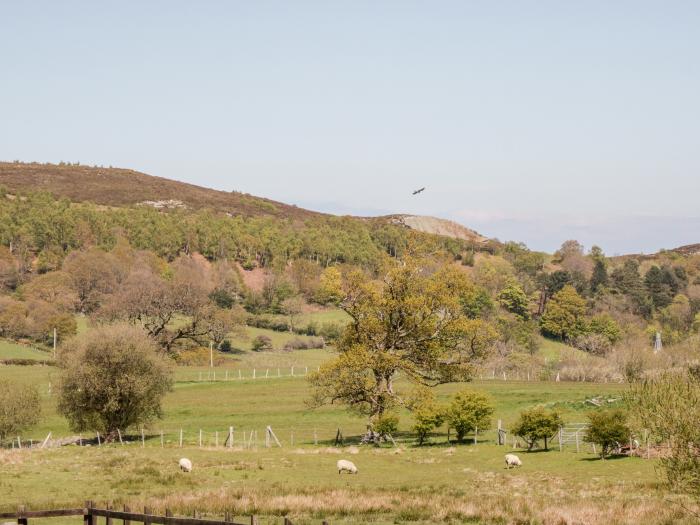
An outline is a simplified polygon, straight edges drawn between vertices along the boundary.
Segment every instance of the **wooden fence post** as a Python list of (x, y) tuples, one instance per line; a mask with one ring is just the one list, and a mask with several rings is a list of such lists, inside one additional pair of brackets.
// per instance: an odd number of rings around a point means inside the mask
[(478, 427), (475, 427), (474, 435), (474, 439), (473, 442), (475, 446), (477, 443)]
[(560, 426), (558, 434), (559, 447), (560, 453), (563, 449), (562, 442), (562, 429)]
[(144, 428), (142, 425), (141, 429), (142, 447), (145, 448), (145, 435)]
[[(124, 505), (123, 510), (124, 508), (124, 512), (130, 512), (130, 507), (129, 507), (126, 505)], [(123, 525), (130, 525), (130, 520), (125, 520), (127, 519), (123, 520)]]
[(258, 520), (257, 516), (253, 515), (251, 515), (251, 519), (250, 521), (251, 525), (258, 525)]
[(161, 448), (165, 447), (164, 446), (164, 434), (162, 430), (161, 429), (160, 436)]
[(183, 444), (183, 430), (181, 427), (179, 437), (179, 447), (181, 448)]
[[(113, 523), (111, 516), (107, 516), (105, 521), (106, 525), (112, 525)], [(113, 506), (112, 508), (111, 502), (106, 505), (106, 510), (112, 510)]]
[(20, 525), (28, 525), (28, 520), (24, 515), (24, 514), (26, 510), (24, 505), (18, 507), (18, 515), (17, 524)]
[(150, 522), (147, 517), (147, 516), (151, 514), (151, 510), (147, 507), (144, 507), (144, 512), (143, 510), (145, 517), (144, 515), (144, 520), (143, 524), (145, 525), (149, 525), (150, 523)]
[(234, 430), (233, 426), (230, 426), (229, 429), (228, 444), (229, 448), (232, 448), (233, 446), (233, 434)]
[(124, 445), (122, 438), (122, 437), (121, 433), (119, 429), (117, 429), (119, 440), (121, 445)]
[(203, 447), (202, 446), (202, 429), (199, 429), (199, 448)]

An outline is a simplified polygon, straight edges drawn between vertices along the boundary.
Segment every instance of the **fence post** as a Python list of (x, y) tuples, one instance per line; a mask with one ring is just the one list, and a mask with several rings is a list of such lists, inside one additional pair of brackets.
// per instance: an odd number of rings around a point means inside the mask
[(253, 515), (251, 515), (251, 519), (250, 521), (251, 525), (258, 525), (258, 520), (257, 516)]
[(477, 443), (478, 427), (475, 427), (474, 435), (474, 439), (473, 442), (475, 446)]
[(123, 442), (121, 433), (119, 429), (117, 429), (119, 440), (121, 445), (125, 444)]
[(160, 436), (161, 448), (165, 447), (164, 446), (164, 434), (162, 430), (161, 429)]
[[(124, 512), (130, 512), (130, 507), (126, 505), (123, 506)], [(123, 520), (123, 525), (130, 525), (130, 520), (125, 520), (127, 519)]]
[(183, 430), (181, 427), (179, 437), (179, 447), (181, 448), (183, 444)]
[(90, 500), (88, 500), (87, 502), (86, 500), (87, 513), (86, 517), (84, 520), (85, 525), (96, 525), (96, 517), (92, 514), (92, 510), (94, 507), (94, 502)]
[(151, 514), (151, 510), (147, 507), (144, 507), (144, 520), (143, 524), (145, 525), (149, 525), (150, 524), (150, 520), (148, 520), (147, 516)]
[(314, 445), (318, 445), (317, 432), (316, 428), (314, 428)]
[(141, 430), (142, 444), (142, 448), (145, 448), (145, 438), (144, 427), (142, 426)]
[(100, 435), (98, 430), (97, 434), (98, 446), (101, 446), (101, 440)]
[(228, 444), (229, 448), (232, 448), (233, 446), (233, 430), (234, 432), (233, 426), (230, 426), (229, 429)]
[(173, 515), (171, 510), (166, 508), (165, 513), (165, 517), (172, 517)]
[[(108, 515), (105, 520), (106, 525), (112, 525), (113, 522), (112, 517)], [(112, 506), (110, 502), (106, 505), (106, 509), (107, 511), (112, 510)]]
[(24, 514), (26, 510), (24, 505), (18, 507), (18, 515), (17, 524), (20, 525), (26, 525), (28, 524), (28, 520), (24, 515)]
[(560, 453), (563, 449), (562, 444), (562, 429), (560, 426), (558, 434), (559, 447)]
[(199, 448), (203, 447), (202, 446), (202, 429), (199, 429)]
[(580, 451), (579, 435), (579, 431), (577, 430), (575, 434), (576, 442), (576, 452), (579, 453)]
[(215, 447), (219, 448), (218, 447), (218, 431), (215, 431)]

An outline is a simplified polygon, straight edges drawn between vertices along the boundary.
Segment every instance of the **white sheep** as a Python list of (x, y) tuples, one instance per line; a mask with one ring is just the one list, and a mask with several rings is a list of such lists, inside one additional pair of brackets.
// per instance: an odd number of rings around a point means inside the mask
[(358, 470), (356, 466), (350, 461), (341, 459), (337, 461), (337, 465), (338, 473), (340, 474), (344, 471), (353, 474), (357, 474)]
[(518, 456), (517, 456), (513, 454), (506, 454), (505, 457), (506, 468), (510, 469), (512, 465), (512, 467), (518, 467), (522, 466), (522, 463)]
[(181, 458), (179, 461), (179, 465), (180, 469), (184, 472), (191, 472), (193, 467), (192, 464), (191, 460), (187, 458)]

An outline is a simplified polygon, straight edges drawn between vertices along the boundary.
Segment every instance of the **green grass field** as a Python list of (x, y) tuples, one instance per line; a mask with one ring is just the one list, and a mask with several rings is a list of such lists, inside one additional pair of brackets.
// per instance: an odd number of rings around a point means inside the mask
[[(215, 367), (174, 367), (175, 387), (164, 399), (164, 417), (146, 428), (143, 448), (138, 428), (125, 432), (126, 444), (68, 446), (43, 450), (0, 450), (0, 510), (11, 510), (22, 504), (34, 509), (82, 505), (86, 499), (138, 508), (147, 505), (162, 512), (166, 507), (186, 516), (196, 510), (214, 518), (230, 511), (242, 523), (245, 515), (260, 514), (262, 524), (279, 523), (286, 514), (297, 524), (319, 524), (324, 517), (332, 523), (401, 523), (580, 524), (693, 523), (693, 516), (682, 508), (698, 508), (688, 497), (670, 493), (659, 480), (656, 459), (622, 458), (601, 462), (585, 444), (577, 454), (574, 447), (529, 453), (517, 448), (524, 467), (505, 471), (503, 457), (514, 445), (496, 446), (494, 426), (499, 418), (508, 430), (522, 409), (538, 405), (556, 407), (567, 423), (583, 422), (590, 407), (584, 400), (594, 397), (619, 398), (627, 386), (615, 384), (487, 380), (437, 387), (438, 398), (443, 400), (465, 386), (489, 393), (496, 408), (491, 429), (464, 444), (448, 443), (444, 428), (432, 435), (427, 446), (417, 447), (409, 413), (402, 412), (396, 448), (386, 443), (379, 448), (358, 445), (366, 420), (339, 407), (308, 408), (309, 388), (303, 373), (333, 356), (334, 349), (261, 352), (252, 352), (241, 343), (239, 352), (227, 356), (223, 365)], [(42, 422), (21, 436), (24, 443), (42, 440), (50, 431), (55, 438), (75, 435), (56, 411), (55, 386), (60, 370), (51, 366), (2, 366), (0, 378), (38, 386), (42, 402)], [(334, 466), (339, 458), (351, 459), (359, 466), (360, 474), (339, 476)], [(248, 328), (248, 339), (260, 333), (270, 334), (276, 347), (295, 335)], [(545, 341), (540, 352), (549, 359), (556, 359), (567, 346)], [(26, 357), (27, 348), (0, 344), (0, 355)], [(283, 447), (265, 448), (265, 427), (273, 428)], [(179, 457), (191, 458), (196, 468), (188, 475), (176, 468)], [(223, 446), (229, 426), (235, 428), (232, 448)], [(334, 438), (339, 427), (345, 436), (343, 446), (335, 448)], [(46, 525), (66, 525), (77, 521), (65, 518), (46, 521)], [(179, 446), (180, 430), (183, 434), (183, 447)]]
[[(200, 382), (179, 379), (164, 402), (164, 418), (149, 427), (144, 449), (137, 432), (131, 431), (130, 444), (0, 452), (1, 509), (11, 509), (22, 503), (34, 508), (79, 505), (86, 499), (162, 509), (168, 507), (183, 515), (199, 509), (215, 516), (229, 510), (237, 515), (261, 514), (264, 523), (278, 523), (282, 515), (289, 515), (297, 523), (319, 523), (323, 516), (335, 523), (427, 523), (435, 521), (465, 523), (682, 523), (682, 516), (673, 505), (660, 505), (668, 495), (657, 481), (655, 461), (629, 457), (601, 462), (587, 449), (529, 453), (518, 451), (525, 465), (519, 470), (505, 471), (502, 458), (513, 447), (497, 447), (493, 430), (480, 436), (478, 444), (448, 445), (444, 431), (433, 435), (428, 446), (417, 447), (410, 431), (410, 416), (402, 414), (397, 447), (350, 447), (364, 430), (364, 420), (336, 406), (312, 410), (306, 406), (309, 390), (303, 377)], [(585, 420), (585, 399), (596, 395), (618, 396), (625, 386), (584, 383), (496, 382), (477, 381), (469, 386), (490, 393), (496, 407), (495, 417), (508, 428), (523, 408), (541, 404), (558, 407), (568, 423)], [(53, 367), (6, 367), (0, 368), (0, 377), (39, 385), (42, 396), (43, 421), (21, 439), (41, 440), (50, 430), (55, 437), (72, 435), (65, 422), (55, 411), (55, 399), (49, 392), (49, 382), (55, 383), (58, 370)], [(354, 460), (361, 474), (339, 476), (333, 466), (340, 456)], [(264, 428), (270, 424), (284, 447), (264, 448)], [(184, 455), (192, 459), (196, 469), (189, 475), (178, 472), (177, 460)], [(338, 427), (344, 432), (346, 448), (334, 448), (333, 440)], [(234, 448), (222, 447), (228, 427), (234, 426)], [(465, 385), (440, 386), (438, 395), (443, 398)], [(243, 446), (244, 432), (247, 444), (252, 430), (258, 434), (251, 450)], [(185, 438), (182, 450), (178, 445), (180, 428)], [(203, 431), (203, 447), (199, 447), (199, 430)], [(165, 447), (161, 448), (160, 430), (164, 432)], [(691, 504), (680, 496), (673, 496), (685, 505)], [(256, 354), (242, 359), (258, 359)], [(219, 447), (214, 446), (217, 431)]]
[(49, 351), (44, 351), (25, 345), (21, 345), (0, 339), (0, 360), (11, 359), (17, 359), (46, 360), (52, 359), (52, 355)]

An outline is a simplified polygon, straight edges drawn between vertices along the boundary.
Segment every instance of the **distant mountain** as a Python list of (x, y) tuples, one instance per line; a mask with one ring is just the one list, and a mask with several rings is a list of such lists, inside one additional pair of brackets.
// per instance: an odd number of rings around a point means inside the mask
[[(328, 216), (322, 213), (243, 193), (221, 191), (155, 176), (128, 169), (85, 166), (74, 164), (52, 164), (0, 162), (0, 184), (13, 194), (20, 194), (38, 190), (50, 192), (55, 196), (68, 198), (73, 202), (90, 202), (95, 204), (116, 207), (143, 205), (165, 210), (170, 209), (207, 209), (231, 215), (258, 216), (262, 215), (301, 220), (309, 218)], [(432, 217), (409, 215), (392, 215), (387, 217), (372, 218), (371, 220), (383, 220), (426, 233), (450, 237), (477, 243), (487, 242), (487, 238), (468, 228), (452, 221)]]
[(91, 202), (96, 204), (119, 207), (138, 205), (149, 205), (158, 208), (169, 208), (208, 209), (229, 214), (251, 216), (266, 215), (301, 219), (322, 214), (271, 200), (237, 192), (220, 191), (146, 174), (128, 169), (93, 167), (69, 164), (61, 165), (30, 163), (14, 163), (0, 162), (0, 184), (6, 187), (10, 193), (23, 193), (40, 190), (47, 191), (58, 197), (65, 197), (74, 202)]

